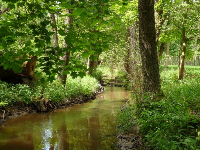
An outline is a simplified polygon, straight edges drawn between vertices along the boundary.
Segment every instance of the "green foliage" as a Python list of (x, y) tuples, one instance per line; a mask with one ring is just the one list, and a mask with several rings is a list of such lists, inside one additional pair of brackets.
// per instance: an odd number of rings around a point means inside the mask
[[(143, 135), (143, 139), (147, 142), (150, 148), (157, 150), (171, 149), (172, 150), (186, 149), (195, 150), (200, 149), (200, 142), (199, 138), (200, 126), (200, 111), (200, 86), (198, 83), (200, 71), (200, 67), (186, 67), (186, 75), (184, 81), (178, 81), (177, 76), (177, 69), (176, 65), (171, 67), (168, 67), (168, 71), (161, 70), (162, 89), (164, 93), (165, 97), (160, 100), (158, 99), (152, 99), (152, 97), (144, 96), (143, 99), (139, 100), (131, 107), (127, 110), (127, 112), (122, 112), (119, 116), (120, 120), (120, 124), (122, 124), (122, 129), (127, 130), (133, 128), (130, 124), (135, 125), (134, 121), (139, 127), (139, 132)], [(137, 120), (133, 121), (134, 114)], [(132, 110), (130, 114), (129, 109)]]
[(0, 82), (0, 103), (3, 105), (12, 105), (16, 103), (17, 102), (23, 102), (27, 104), (29, 104), (34, 100), (40, 96), (40, 92), (41, 88), (39, 87), (38, 87), (34, 89), (31, 88), (27, 85), (19, 85), (21, 84), (15, 85), (10, 85), (4, 82)]
[(94, 93), (98, 88), (99, 87), (98, 82), (96, 79), (87, 75), (82, 78), (79, 77), (75, 78), (68, 76), (66, 86), (62, 85), (59, 81), (55, 81), (51, 83), (48, 84), (45, 88), (44, 93), (44, 97), (49, 100), (52, 101), (57, 102), (62, 100), (65, 98), (74, 98), (85, 95), (93, 95)]
[(81, 91), (80, 89), (82, 95), (92, 95), (94, 94), (94, 90), (95, 92), (98, 88), (99, 87), (98, 80), (96, 80), (96, 79), (89, 76), (86, 76), (82, 78), (80, 83), (79, 83), (81, 87)]
[(78, 77), (79, 78), (73, 78), (70, 76), (68, 76), (68, 79), (65, 87), (60, 83), (61, 82), (56, 80), (47, 84), (40, 86), (31, 87), (27, 85), (20, 85), (22, 84), (15, 85), (11, 85), (0, 81), (0, 106), (13, 105), (16, 103), (21, 102), (28, 104), (32, 103), (33, 101), (37, 101), (42, 94), (43, 94), (44, 98), (49, 100), (50, 101), (57, 102), (61, 101), (65, 98), (75, 98), (80, 96), (89, 95), (93, 95), (94, 93), (98, 88), (99, 87), (98, 82), (96, 79), (90, 76), (86, 76), (82, 78)]
[[(20, 0), (14, 1), (10, 1), (0, 0), (1, 10), (7, 9), (8, 7), (9, 10), (2, 13), (0, 17), (1, 18), (0, 27), (1, 32), (0, 33), (0, 65), (4, 66), (4, 68), (11, 68), (16, 72), (21, 72), (22, 68), (21, 67), (22, 63), (28, 58), (25, 57), (27, 53), (31, 56), (37, 56), (37, 67), (45, 73), (50, 80), (52, 80), (54, 76), (64, 69), (64, 62), (60, 59), (66, 52), (70, 52), (70, 63), (66, 66), (67, 70), (63, 74), (70, 74), (75, 77), (85, 75), (86, 70), (87, 70), (85, 61), (90, 55), (95, 53), (100, 54), (104, 51), (108, 50), (109, 46), (108, 44), (111, 32), (108, 32), (109, 28), (113, 28), (114, 26), (110, 20), (114, 16), (113, 11), (115, 11), (109, 8), (117, 2), (105, 1), (64, 1), (38, 1), (34, 2), (28, 1), (25, 2)], [(51, 27), (57, 27), (59, 46), (55, 48), (53, 45), (53, 37), (54, 31)], [(49, 12), (56, 15), (56, 24), (52, 24)], [(70, 25), (65, 22), (67, 16), (73, 21)], [(66, 14), (67, 9), (71, 9), (71, 13)], [(64, 41), (67, 46), (63, 46)]]
[(97, 71), (102, 73), (102, 77), (103, 76), (111, 77), (112, 76), (111, 71), (109, 66), (100, 65), (102, 66), (98, 66)]
[(44, 94), (44, 98), (49, 100), (50, 101), (57, 102), (62, 100), (66, 97), (65, 92), (65, 88), (62, 84), (62, 83), (58, 81), (54, 81), (54, 82), (47, 84), (46, 88), (45, 86)]
[(117, 121), (119, 124), (118, 129), (121, 131), (130, 131), (134, 128), (133, 127), (136, 123), (135, 115), (133, 106), (128, 105), (130, 104), (125, 104), (127, 105), (124, 105), (120, 112), (119, 111), (117, 117)]
[(200, 93), (199, 95), (200, 85), (197, 83), (198, 77), (192, 79), (188, 78), (181, 82), (175, 82), (174, 76), (177, 72), (173, 70), (169, 70), (171, 71), (163, 72), (162, 77), (162, 89), (165, 94), (166, 98), (157, 102), (153, 101), (153, 103), (149, 97), (144, 98), (143, 102), (138, 106), (139, 110), (138, 115), (138, 122), (140, 127), (140, 131), (145, 137), (149, 144), (149, 146), (155, 149), (194, 149), (192, 150), (200, 149), (200, 143), (197, 133), (200, 129), (199, 123), (200, 123), (199, 112), (200, 100), (199, 102)]
[(99, 81), (101, 81), (103, 76), (103, 71), (99, 69), (98, 70), (99, 66), (95, 72), (93, 72), (92, 76)]
[(107, 65), (102, 65), (98, 66), (98, 67), (96, 71), (97, 77), (101, 75), (103, 77), (109, 78), (116, 77), (121, 78), (123, 77), (125, 73), (122, 71), (121, 72), (121, 67), (113, 67), (113, 68), (112, 70), (111, 66)]

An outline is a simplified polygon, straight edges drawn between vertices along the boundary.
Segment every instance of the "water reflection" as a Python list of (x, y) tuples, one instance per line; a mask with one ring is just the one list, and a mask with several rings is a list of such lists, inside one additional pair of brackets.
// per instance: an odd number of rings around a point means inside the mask
[(115, 127), (116, 125), (115, 121), (116, 113), (119, 109), (119, 107), (123, 105), (124, 101), (128, 95), (128, 92), (124, 91), (123, 88), (113, 87), (107, 87), (105, 92), (99, 95), (98, 95), (97, 99), (82, 105), (77, 105), (73, 107), (68, 108), (59, 110), (46, 114), (35, 114), (19, 117), (15, 119), (10, 120), (0, 127), (0, 149), (3, 150), (30, 150), (34, 149), (39, 150), (81, 150), (88, 149), (95, 150), (107, 150), (111, 149), (112, 143), (116, 140), (115, 136), (117, 132)]

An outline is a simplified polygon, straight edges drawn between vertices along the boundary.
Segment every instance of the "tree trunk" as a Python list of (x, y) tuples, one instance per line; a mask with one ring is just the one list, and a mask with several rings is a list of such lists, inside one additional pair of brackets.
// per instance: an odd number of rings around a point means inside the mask
[[(70, 51), (66, 52), (65, 53), (65, 54), (63, 58), (62, 59), (64, 63), (63, 69), (64, 68), (61, 72), (62, 73), (58, 75), (58, 77), (61, 81), (64, 86), (66, 85), (67, 77), (66, 71), (66, 67), (68, 66), (70, 58)], [(67, 16), (66, 17), (65, 24), (66, 22), (66, 24), (69, 28), (69, 30), (72, 30), (73, 28), (73, 18), (71, 18)], [(66, 43), (64, 40), (63, 46), (64, 48), (68, 47), (68, 49), (71, 49), (71, 46), (66, 44)], [(67, 8), (66, 13), (67, 14), (72, 13), (72, 10), (68, 10)], [(68, 32), (68, 30), (65, 31)]]
[(148, 92), (152, 93), (156, 93), (160, 92), (161, 87), (160, 84), (160, 80), (159, 69), (157, 53), (156, 42), (155, 20), (154, 13), (154, 0), (139, 0), (139, 6), (138, 4), (139, 10), (139, 45), (141, 54), (142, 62), (143, 83), (143, 91), (144, 93)]
[(52, 29), (54, 33), (53, 38), (53, 46), (55, 47), (59, 47), (58, 39), (57, 26), (55, 18), (55, 14), (51, 14), (50, 16), (52, 25)]
[[(186, 17), (187, 19), (187, 14), (188, 10), (186, 8), (186, 14), (184, 16), (182, 26), (182, 48), (181, 61), (179, 75), (178, 79), (181, 80), (183, 80), (184, 75), (184, 71), (185, 59), (185, 54), (187, 46), (187, 43), (188, 39), (186, 37), (185, 22)], [(189, 0), (186, 0), (186, 4), (189, 4)]]
[(164, 52), (166, 43), (161, 43), (159, 53), (159, 65), (160, 63), (162, 58), (163, 52)]
[(185, 54), (187, 45), (187, 41), (185, 33), (185, 28), (183, 23), (182, 32), (182, 48), (181, 61), (179, 74), (179, 78), (177, 79), (182, 80), (183, 80), (184, 75), (184, 71), (185, 59)]
[[(156, 22), (156, 43), (158, 46), (159, 39), (161, 32), (162, 27), (166, 19), (166, 16), (163, 15), (163, 9), (165, 5), (164, 6), (164, 2), (161, 2), (159, 7), (158, 8), (155, 12), (155, 14), (156, 18), (155, 16)], [(160, 0), (155, 0), (156, 5)]]
[(136, 34), (137, 26), (137, 22), (135, 22), (133, 26), (134, 27), (128, 27), (127, 30), (127, 35), (126, 39), (127, 47), (127, 51), (125, 57), (124, 66), (125, 70), (129, 77), (133, 78), (135, 72), (136, 66), (139, 63), (137, 57), (136, 59), (138, 52), (137, 54), (136, 47), (136, 43), (137, 39)]
[(166, 56), (165, 69), (166, 71), (169, 63), (169, 53), (170, 43), (167, 43), (167, 47)]
[(126, 47), (127, 51), (125, 57), (124, 63), (124, 67), (126, 72), (128, 76), (132, 73), (131, 72), (130, 64), (131, 66), (130, 62), (131, 48), (131, 41), (130, 43), (131, 39), (130, 41), (131, 35), (131, 27), (128, 27), (127, 30), (126, 44), (127, 48)]
[(196, 61), (197, 66), (200, 66), (200, 59), (198, 55)]
[(90, 55), (90, 57), (88, 59), (88, 65), (87, 66), (89, 67), (87, 67), (89, 70), (88, 74), (90, 74), (90, 75), (94, 73), (96, 71), (98, 64), (99, 58), (99, 54), (92, 54), (94, 55)]

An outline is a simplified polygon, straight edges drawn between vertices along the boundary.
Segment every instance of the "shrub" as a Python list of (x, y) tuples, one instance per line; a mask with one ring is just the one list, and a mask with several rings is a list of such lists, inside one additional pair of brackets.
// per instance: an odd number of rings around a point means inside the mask
[(8, 84), (4, 82), (0, 82), (0, 101), (1, 105), (14, 104), (17, 102), (25, 102), (27, 104), (31, 103), (35, 98), (40, 96), (40, 93), (38, 87), (37, 90), (29, 87), (28, 85), (24, 85), (18, 84), (16, 85)]
[(64, 99), (66, 95), (65, 94), (65, 88), (62, 84), (61, 82), (57, 81), (53, 81), (52, 83), (48, 83), (46, 87), (45, 88), (43, 96), (44, 94), (44, 98), (48, 99), (48, 100), (56, 102)]
[(31, 87), (27, 85), (20, 85), (22, 84), (14, 85), (9, 84), (0, 81), (0, 106), (2, 106), (14, 104), (17, 102), (24, 102), (28, 104), (36, 100), (43, 94), (44, 98), (48, 99), (48, 100), (56, 102), (61, 101), (66, 97), (71, 98), (78, 97), (82, 95), (92, 95), (98, 88), (98, 81), (94, 78), (88, 75), (82, 78), (78, 77), (74, 79), (70, 76), (68, 76), (67, 80), (66, 87), (63, 86), (61, 82), (56, 80), (50, 83), (50, 82), (45, 85), (41, 86)]

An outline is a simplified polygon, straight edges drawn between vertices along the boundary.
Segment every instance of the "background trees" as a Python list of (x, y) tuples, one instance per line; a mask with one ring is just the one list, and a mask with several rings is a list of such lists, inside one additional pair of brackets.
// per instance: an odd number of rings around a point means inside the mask
[[(82, 0), (76, 1), (72, 0), (64, 1), (43, 1), (41, 0), (24, 2), (20, 0), (12, 1), (7, 1), (1, 0), (0, 27), (0, 62), (4, 69), (11, 68), (14, 72), (21, 73), (23, 69), (22, 64), (26, 61), (31, 61), (32, 57), (37, 57), (36, 64), (36, 75), (40, 76), (45, 73), (47, 75), (41, 80), (46, 80), (47, 76), (50, 80), (54, 80), (56, 75), (62, 78), (66, 78), (67, 73), (75, 76), (82, 76), (88, 73), (93, 74), (99, 63), (109, 65), (112, 71), (117, 67), (126, 72), (132, 84), (136, 84), (134, 80), (136, 77), (133, 72), (138, 72), (140, 69), (139, 65), (132, 64), (140, 64), (140, 55), (138, 49), (138, 0), (131, 1), (121, 0), (110, 1), (106, 0), (101, 1), (97, 0), (93, 1)], [(155, 4), (156, 20), (156, 43), (152, 44), (156, 46), (158, 50), (160, 65), (164, 64), (165, 58), (165, 52), (167, 47), (167, 43), (170, 43), (169, 50), (169, 55), (179, 57), (183, 48), (184, 55), (180, 58), (190, 59), (195, 58), (196, 62), (198, 61), (199, 47), (198, 45), (199, 39), (198, 35), (199, 31), (198, 13), (199, 15), (199, 2), (195, 1), (188, 1), (180, 0), (176, 1), (168, 0), (157, 0)], [(180, 80), (183, 75), (183, 63), (182, 63), (179, 74)], [(151, 61), (154, 66), (157, 61), (155, 56)], [(146, 61), (142, 55), (143, 64)], [(181, 46), (187, 42), (185, 47)], [(63, 62), (64, 54), (66, 59)], [(68, 22), (66, 24), (66, 18), (68, 18)], [(149, 61), (146, 65), (150, 64)]]

